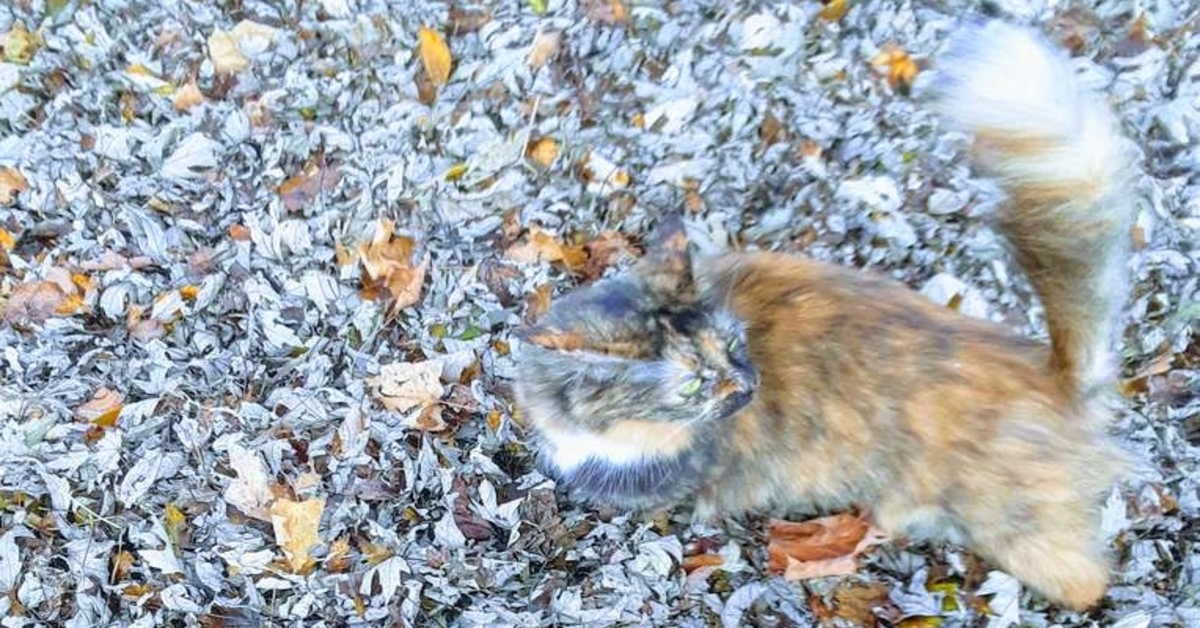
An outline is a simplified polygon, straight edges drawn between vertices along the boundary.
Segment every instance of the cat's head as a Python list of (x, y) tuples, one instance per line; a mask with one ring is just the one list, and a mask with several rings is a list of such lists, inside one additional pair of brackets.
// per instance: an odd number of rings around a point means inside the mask
[(556, 300), (539, 322), (520, 331), (523, 342), (516, 385), (518, 400), (536, 428), (552, 424), (563, 428), (608, 434), (633, 424), (666, 424), (679, 427), (696, 426), (728, 417), (751, 401), (758, 377), (749, 358), (744, 327), (722, 300), (714, 299), (697, 285), (687, 237), (681, 219), (668, 217), (648, 240), (647, 254), (624, 273), (576, 290)]

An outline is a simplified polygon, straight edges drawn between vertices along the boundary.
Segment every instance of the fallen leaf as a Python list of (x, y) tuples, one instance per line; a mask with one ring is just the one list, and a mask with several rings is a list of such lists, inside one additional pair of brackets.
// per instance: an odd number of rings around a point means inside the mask
[(440, 379), (443, 368), (441, 361), (431, 360), (422, 362), (397, 362), (380, 366), (380, 375), (367, 381), (373, 388), (373, 396), (387, 409), (399, 412), (405, 412), (414, 408), (432, 405), (440, 399), (443, 393), (443, 386)]
[(579, 172), (581, 177), (586, 184), (589, 192), (599, 194), (607, 194), (617, 190), (623, 189), (629, 185), (630, 179), (628, 173), (600, 155), (589, 152), (579, 164)]
[(348, 536), (343, 535), (332, 542), (324, 562), (326, 569), (333, 573), (347, 573), (353, 566), (350, 556), (351, 547)]
[(9, 62), (22, 65), (28, 64), (37, 50), (39, 45), (38, 37), (27, 30), (23, 22), (18, 21), (12, 25), (11, 30), (3, 36), (3, 45), (4, 59)]
[(863, 626), (875, 626), (879, 624), (879, 616), (876, 609), (890, 609), (894, 606), (890, 599), (888, 586), (881, 583), (865, 584), (852, 582), (842, 586), (838, 586), (833, 595), (833, 603), (832, 616), (849, 621), (852, 625)]
[(426, 432), (435, 433), (441, 432), (447, 430), (447, 424), (442, 415), (442, 407), (435, 403), (423, 408), (414, 416), (408, 424), (410, 428)]
[(132, 337), (143, 342), (162, 337), (166, 335), (167, 329), (163, 322), (152, 317), (143, 317), (146, 311), (143, 307), (130, 305), (126, 315), (126, 327)]
[(16, 239), (12, 233), (0, 226), (0, 252), (7, 252), (12, 250), (16, 244)]
[(312, 549), (320, 545), (319, 526), (325, 503), (325, 498), (315, 498), (297, 502), (281, 497), (270, 506), (270, 514), (276, 542), (284, 552), (292, 573), (300, 574), (305, 573), (316, 563), (310, 553)]
[(837, 575), (847, 575), (855, 571), (857, 555), (883, 538), (882, 534), (860, 518), (845, 513), (797, 523), (772, 519), (767, 528), (769, 564), (767, 568), (777, 573), (782, 572), (787, 580), (795, 580)]
[(849, 0), (822, 0), (823, 8), (819, 11), (818, 16), (822, 19), (829, 21), (840, 21), (846, 14), (850, 7)]
[(238, 475), (229, 484), (223, 494), (224, 500), (248, 516), (264, 521), (271, 521), (271, 514), (269, 507), (275, 499), (270, 479), (265, 465), (257, 454), (239, 445), (232, 445), (229, 450), (230, 468)]
[(163, 521), (165, 530), (174, 547), (180, 548), (183, 544), (187, 535), (187, 518), (185, 513), (173, 503), (169, 503), (165, 506)]
[(427, 75), (435, 87), (440, 87), (446, 84), (451, 73), (452, 63), (451, 53), (445, 40), (441, 34), (435, 30), (422, 25), (418, 32), (418, 51)]
[(394, 224), (389, 220), (380, 220), (375, 226), (371, 240), (358, 243), (357, 253), (366, 275), (363, 281), (363, 297), (370, 299), (377, 298), (381, 293), (386, 291), (385, 297), (391, 299), (389, 313), (393, 314), (420, 301), (429, 261), (428, 254), (423, 255), (418, 263), (417, 242), (411, 237), (394, 234)]
[(273, 43), (277, 31), (272, 27), (249, 20), (242, 20), (231, 31), (215, 30), (208, 39), (209, 55), (215, 72), (219, 74), (237, 74), (249, 68), (251, 64), (251, 58), (264, 51)]
[(547, 137), (543, 137), (531, 142), (527, 145), (525, 153), (527, 159), (544, 169), (549, 167), (554, 162), (558, 155), (559, 150), (557, 142), (553, 138)]
[(537, 34), (532, 43), (528, 59), (528, 63), (531, 68), (536, 70), (544, 66), (559, 53), (561, 45), (561, 33), (557, 31), (542, 31)]
[(919, 70), (918, 64), (913, 60), (909, 54), (897, 45), (889, 43), (884, 45), (879, 53), (871, 62), (875, 69), (886, 77), (889, 84), (894, 88), (905, 90), (910, 87)]
[(74, 274), (62, 267), (53, 267), (47, 271), (44, 280), (28, 282), (15, 286), (4, 302), (0, 303), (0, 322), (24, 321), (36, 324), (42, 323), (52, 316), (69, 316), (79, 312), (85, 308), (84, 300), (89, 290), (95, 290), (87, 276)]
[(116, 423), (117, 419), (123, 406), (124, 398), (121, 393), (102, 387), (95, 392), (90, 400), (75, 408), (73, 413), (76, 420), (81, 422), (97, 424), (103, 427), (113, 427)]
[(249, 228), (239, 223), (234, 223), (229, 226), (228, 230), (230, 238), (235, 241), (247, 242), (251, 240), (251, 234)]
[(633, 259), (639, 256), (637, 249), (631, 244), (626, 236), (616, 231), (604, 231), (583, 246), (587, 254), (587, 260), (580, 272), (581, 278), (586, 282), (600, 278), (608, 268), (618, 263), (625, 258)]
[(524, 263), (535, 263), (542, 261), (553, 263), (560, 262), (572, 271), (580, 268), (587, 262), (587, 254), (582, 246), (568, 245), (561, 243), (549, 232), (539, 227), (535, 226), (529, 230), (524, 241), (512, 245), (505, 252), (505, 257), (513, 261)]
[(492, 12), (474, 7), (466, 8), (455, 5), (450, 8), (448, 16), (449, 20), (449, 26), (454, 33), (460, 33), (473, 32), (477, 31), (492, 20)]
[(682, 561), (682, 567), (685, 573), (690, 573), (698, 569), (705, 567), (713, 567), (723, 565), (724, 559), (720, 554), (714, 553), (703, 553), (684, 557)]
[(135, 557), (130, 551), (122, 550), (113, 555), (111, 562), (110, 571), (113, 582), (120, 582), (124, 580), (129, 576), (135, 561)]
[(327, 192), (333, 189), (340, 180), (341, 176), (339, 169), (335, 166), (323, 166), (312, 164), (304, 169), (301, 173), (283, 182), (277, 190), (283, 202), (284, 207), (290, 211), (298, 211), (306, 207), (319, 197), (322, 192)]
[(199, 89), (195, 81), (191, 80), (179, 88), (175, 93), (173, 99), (173, 109), (176, 111), (187, 111), (204, 102), (205, 98)]
[(28, 190), (29, 186), (25, 177), (14, 167), (0, 167), (0, 206), (4, 206), (12, 204), (15, 200), (17, 194)]
[(579, 5), (586, 17), (592, 20), (611, 25), (617, 24), (625, 21), (627, 17), (627, 12), (623, 3), (619, 0), (580, 0)]

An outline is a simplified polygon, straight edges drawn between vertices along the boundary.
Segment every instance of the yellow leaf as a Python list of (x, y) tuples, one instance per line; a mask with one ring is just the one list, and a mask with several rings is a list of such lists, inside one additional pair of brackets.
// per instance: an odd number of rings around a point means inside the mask
[(462, 178), (468, 170), (467, 164), (463, 163), (458, 163), (449, 168), (444, 175), (444, 179), (447, 181), (456, 181)]
[(901, 48), (894, 44), (886, 44), (881, 51), (871, 62), (878, 72), (884, 74), (892, 87), (906, 89), (910, 87), (919, 70), (918, 64)]
[(818, 14), (820, 18), (830, 21), (839, 21), (845, 16), (849, 9), (850, 5), (848, 0), (823, 0), (824, 6)]
[(189, 284), (181, 287), (179, 290), (180, 296), (184, 299), (191, 301), (197, 298), (200, 289), (199, 286)]
[(187, 519), (186, 514), (173, 503), (168, 503), (165, 509), (164, 516), (164, 522), (167, 534), (176, 548), (180, 547), (180, 540), (186, 528)]
[(216, 30), (208, 38), (209, 57), (212, 62), (215, 72), (219, 74), (236, 74), (242, 72), (250, 66), (250, 61), (241, 51), (235, 38), (228, 31)]
[(448, 46), (440, 33), (423, 25), (418, 31), (418, 50), (425, 70), (430, 79), (437, 88), (447, 84), (451, 71), (452, 57)]
[(308, 499), (302, 502), (295, 502), (285, 498), (279, 498), (270, 508), (271, 516), (276, 542), (284, 552), (288, 565), (293, 573), (305, 573), (316, 563), (310, 553), (312, 549), (320, 545), (319, 526), (325, 503), (323, 498)]
[(16, 22), (3, 39), (4, 59), (9, 62), (24, 65), (30, 62), (37, 49), (39, 44), (37, 36), (29, 32), (21, 22)]
[(15, 246), (16, 241), (13, 235), (8, 231), (2, 227), (0, 227), (0, 250), (7, 252), (12, 250)]
[(553, 138), (547, 137), (543, 137), (529, 144), (526, 149), (526, 157), (531, 161), (543, 168), (548, 168), (554, 161), (557, 158), (559, 150), (557, 142)]
[(10, 205), (15, 199), (16, 194), (29, 190), (28, 182), (17, 168), (7, 167), (0, 167), (0, 205)]

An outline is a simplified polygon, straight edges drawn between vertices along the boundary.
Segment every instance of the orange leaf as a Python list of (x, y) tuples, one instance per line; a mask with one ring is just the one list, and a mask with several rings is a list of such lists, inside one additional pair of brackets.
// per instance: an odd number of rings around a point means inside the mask
[(79, 304), (73, 290), (69, 295), (58, 283), (50, 281), (39, 281), (20, 284), (14, 287), (0, 313), (0, 320), (7, 322), (23, 320), (40, 324), (56, 314), (71, 314)]
[(184, 299), (191, 301), (196, 299), (200, 290), (199, 286), (189, 284), (181, 287), (179, 290), (180, 296)]
[(712, 553), (706, 553), (683, 557), (682, 567), (686, 573), (690, 573), (698, 569), (705, 567), (713, 567), (723, 565), (724, 559), (720, 554)]
[(418, 50), (426, 73), (436, 88), (446, 84), (451, 73), (452, 61), (451, 53), (445, 40), (439, 32), (425, 26), (421, 26), (418, 32)]
[(5, 252), (10, 251), (15, 247), (16, 241), (15, 237), (8, 231), (2, 227), (0, 227), (0, 252)]
[(524, 242), (518, 243), (511, 246), (506, 250), (505, 255), (508, 259), (523, 263), (535, 263), (539, 261), (554, 262), (561, 262), (570, 270), (574, 271), (581, 268), (587, 262), (587, 254), (583, 246), (565, 245), (559, 242), (550, 232), (536, 226), (531, 228)]
[(853, 573), (856, 567), (855, 557), (870, 546), (880, 541), (883, 535), (865, 521), (847, 513), (797, 523), (773, 519), (768, 525), (767, 533), (768, 541), (769, 569), (775, 572), (782, 572), (788, 580), (812, 578)]
[(251, 241), (251, 236), (249, 228), (239, 223), (235, 223), (230, 225), (228, 229), (230, 238), (236, 241)]
[(553, 138), (547, 137), (543, 137), (535, 141), (529, 143), (526, 149), (526, 158), (543, 168), (549, 168), (558, 156), (559, 150), (558, 144)]
[(909, 55), (906, 51), (894, 44), (886, 44), (881, 51), (871, 62), (880, 73), (884, 74), (892, 87), (906, 89), (910, 87), (919, 70), (919, 66)]
[(176, 111), (187, 111), (204, 102), (205, 98), (196, 84), (195, 80), (191, 80), (179, 88), (175, 93), (173, 97), (173, 109)]
[(366, 275), (363, 282), (364, 296), (373, 295), (385, 291), (392, 301), (389, 310), (392, 314), (421, 301), (423, 285), (429, 262), (428, 255), (418, 256), (416, 242), (412, 237), (394, 234), (394, 224), (389, 220), (381, 220), (376, 224), (374, 234), (369, 241), (360, 242), (357, 248), (359, 259), (363, 266)]
[(16, 194), (26, 191), (30, 188), (27, 181), (17, 168), (7, 167), (0, 167), (0, 205), (10, 205), (15, 199)]

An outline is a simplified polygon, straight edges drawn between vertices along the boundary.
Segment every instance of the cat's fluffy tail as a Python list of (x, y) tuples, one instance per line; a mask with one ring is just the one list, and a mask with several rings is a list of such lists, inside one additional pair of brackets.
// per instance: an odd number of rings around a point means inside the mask
[(1112, 354), (1118, 313), (1127, 296), (1127, 262), (1133, 212), (1127, 191), (1136, 166), (1132, 151), (1105, 102), (1080, 84), (1067, 57), (1031, 32), (993, 20), (970, 25), (954, 36), (938, 62), (934, 87), (936, 108), (943, 116), (974, 136), (974, 156), (979, 167), (998, 180), (1010, 197), (996, 222), (1044, 304), (1052, 349), (1052, 368), (1077, 395), (1110, 382), (1114, 374)]

